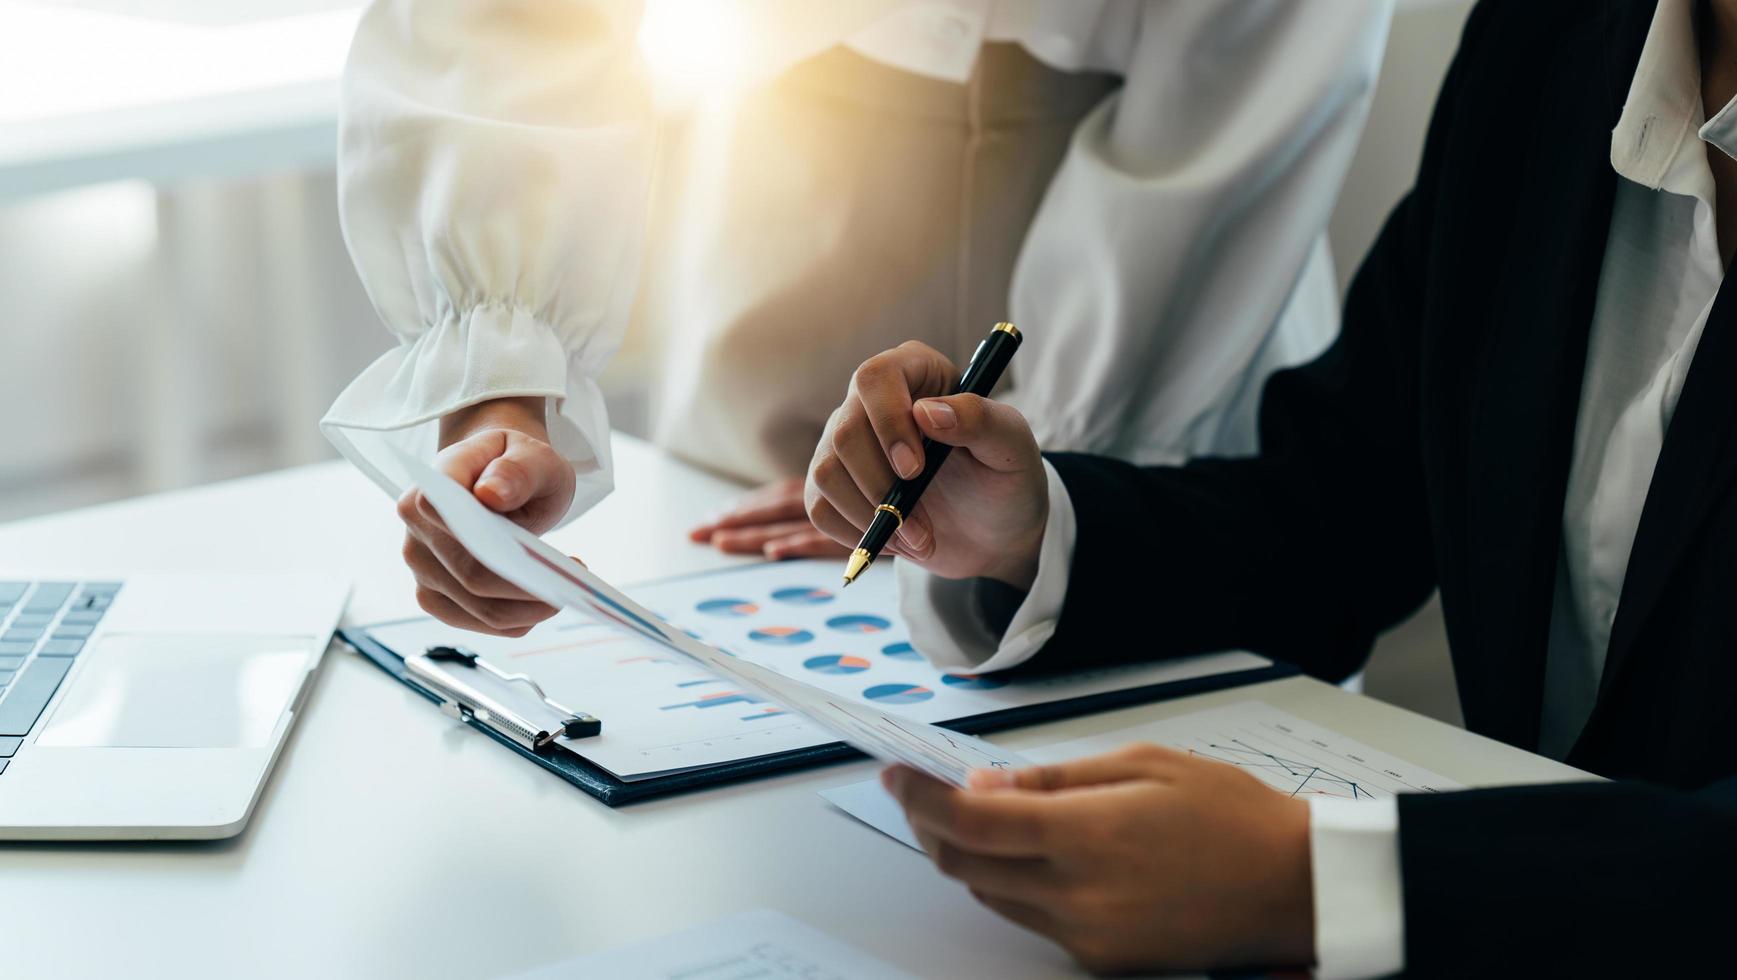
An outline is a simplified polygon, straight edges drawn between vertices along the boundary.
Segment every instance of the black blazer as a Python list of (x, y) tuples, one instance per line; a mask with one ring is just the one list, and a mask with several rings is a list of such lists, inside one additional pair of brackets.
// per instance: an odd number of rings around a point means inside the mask
[[(1052, 455), (1079, 518), (1069, 595), (1045, 657), (1050, 665), (1244, 647), (1290, 661), (1319, 676), (1338, 679), (1360, 666), (1378, 632), (1402, 620), (1439, 588), (1467, 727), (1527, 750), (1538, 744), (1547, 638), (1567, 476), (1589, 329), (1616, 183), (1609, 145), (1653, 13), (1651, 0), (1485, 0), (1472, 15), (1434, 113), (1416, 186), (1391, 216), (1349, 291), (1341, 338), (1316, 362), (1273, 376), (1263, 392), (1260, 456), (1145, 469), (1099, 457)], [(1633, 548), (1596, 707), (1568, 762), (1619, 781), (1411, 796), (1400, 801), (1406, 961), (1413, 974), (1491, 975), (1522, 971), (1652, 975), (1671, 962), (1731, 962), (1725, 930), (1737, 917), (1737, 409), (1737, 288), (1729, 277), (1720, 291), (1663, 447)], [(1128, 607), (1156, 609), (1166, 629), (1135, 647), (1115, 629)]]

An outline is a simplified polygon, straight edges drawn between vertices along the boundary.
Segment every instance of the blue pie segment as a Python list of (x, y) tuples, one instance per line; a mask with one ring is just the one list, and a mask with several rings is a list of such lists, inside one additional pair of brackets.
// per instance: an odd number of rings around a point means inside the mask
[(905, 641), (901, 641), (882, 646), (881, 653), (885, 656), (893, 659), (915, 661), (922, 659), (921, 654), (915, 650), (911, 643)]
[(870, 668), (871, 664), (869, 660), (859, 656), (840, 654), (828, 654), (810, 658), (804, 661), (803, 667), (824, 674), (852, 674), (861, 672)]
[(896, 683), (871, 686), (863, 692), (863, 697), (874, 702), (903, 705), (919, 703), (931, 699), (934, 695), (934, 691), (920, 685)]
[(829, 628), (845, 632), (866, 634), (882, 632), (892, 627), (890, 620), (877, 616), (865, 614), (846, 614), (829, 618), (826, 623)]
[(725, 597), (705, 600), (697, 604), (696, 608), (699, 612), (709, 615), (730, 618), (741, 618), (751, 616), (758, 612), (759, 608), (757, 604), (745, 599)]
[(748, 635), (754, 641), (770, 645), (791, 646), (807, 643), (814, 639), (814, 634), (798, 627), (780, 626), (769, 626), (751, 630)]

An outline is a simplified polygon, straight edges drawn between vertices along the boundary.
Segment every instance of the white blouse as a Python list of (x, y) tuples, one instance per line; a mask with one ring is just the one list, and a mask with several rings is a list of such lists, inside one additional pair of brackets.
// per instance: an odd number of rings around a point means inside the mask
[(985, 40), (1013, 40), (1054, 68), (1115, 71), (1126, 84), (1082, 121), (1022, 245), (1009, 304), (1015, 322), (1046, 325), (1028, 332), (1015, 401), (1048, 448), (1089, 448), (1150, 462), (1204, 451), (1249, 451), (1258, 381), (1274, 368), (1312, 356), (1331, 338), (1338, 313), (1322, 233), (1361, 129), (1385, 39), (1391, 0), (1174, 0), (934, 0), (839, 0), (653, 0), (648, 4), (583, 0), (376, 0), (363, 15), (345, 68), (339, 198), (346, 241), (377, 311), (402, 344), (369, 367), (340, 395), (321, 425), (341, 451), (392, 494), (407, 483), (380, 449), (387, 442), (424, 458), (434, 453), (438, 418), (474, 402), (510, 396), (547, 397), (552, 442), (579, 474), (573, 517), (611, 489), (608, 424), (596, 376), (619, 343), (631, 315), (656, 161), (658, 112), (712, 85), (751, 85), (838, 44), (894, 66), (946, 80), (965, 77)]

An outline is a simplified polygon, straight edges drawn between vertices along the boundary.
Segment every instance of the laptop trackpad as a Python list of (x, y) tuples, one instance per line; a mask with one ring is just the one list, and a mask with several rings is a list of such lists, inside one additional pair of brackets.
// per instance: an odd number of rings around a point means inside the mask
[(90, 747), (267, 747), (278, 722), (304, 679), (314, 641), (307, 637), (128, 635), (107, 635), (84, 653), (72, 684), (36, 743), (40, 745)]

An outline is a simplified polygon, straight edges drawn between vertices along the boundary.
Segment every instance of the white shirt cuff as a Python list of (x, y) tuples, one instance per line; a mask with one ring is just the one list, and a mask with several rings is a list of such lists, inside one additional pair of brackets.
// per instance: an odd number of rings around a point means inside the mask
[(945, 670), (985, 672), (1011, 668), (1033, 657), (1054, 633), (1066, 596), (1077, 528), (1074, 510), (1062, 479), (1045, 459), (1049, 509), (1034, 583), (1004, 631), (997, 635), (983, 619), (977, 593), (978, 579), (953, 580), (937, 576), (905, 560), (896, 563), (901, 613), (910, 630), (913, 645), (934, 665)]
[(522, 310), (490, 305), (440, 324), (378, 358), (342, 392), (320, 424), (325, 435), (342, 454), (395, 498), (411, 483), (386, 447), (429, 462), (436, 455), (440, 418), (482, 401), (511, 397), (541, 397), (547, 400), (550, 445), (573, 467), (576, 477), (575, 497), (561, 524), (574, 519), (604, 498), (614, 487), (608, 416), (600, 388), (563, 349), (555, 333)]
[(1358, 801), (1318, 798), (1310, 800), (1310, 835), (1317, 966), (1314, 974), (1323, 980), (1351, 980), (1395, 974), (1404, 969), (1403, 912), (1396, 801)]

